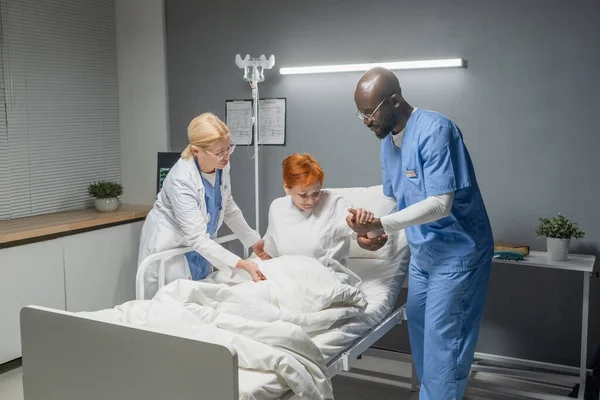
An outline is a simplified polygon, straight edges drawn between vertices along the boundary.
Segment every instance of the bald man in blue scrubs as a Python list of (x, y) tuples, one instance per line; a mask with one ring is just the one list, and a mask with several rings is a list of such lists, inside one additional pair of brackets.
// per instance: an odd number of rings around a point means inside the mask
[(411, 252), (407, 307), (408, 328), (414, 363), (421, 386), (419, 399), (436, 400), (460, 400), (465, 391), (474, 354), (484, 307), (493, 252), (493, 236), (487, 213), (476, 179), (472, 163), (459, 129), (450, 119), (436, 112), (412, 107), (404, 100), (397, 77), (387, 69), (375, 68), (365, 73), (358, 83), (354, 95), (359, 117), (381, 142), (380, 154), (384, 195), (396, 199), (398, 212), (385, 217), (366, 220), (361, 211), (352, 209), (346, 221), (358, 234), (358, 244), (365, 249), (376, 250), (382, 247), (387, 239), (386, 233), (376, 237), (366, 233), (384, 230), (387, 234), (404, 228)]

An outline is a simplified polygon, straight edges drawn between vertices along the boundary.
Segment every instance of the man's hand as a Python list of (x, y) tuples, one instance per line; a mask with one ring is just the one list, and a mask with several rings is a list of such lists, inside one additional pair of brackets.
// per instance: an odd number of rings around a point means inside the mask
[(261, 239), (252, 246), (252, 249), (255, 254), (262, 260), (267, 260), (272, 259), (270, 255), (264, 251), (264, 240)]
[(367, 210), (359, 208), (348, 208), (349, 215), (346, 217), (346, 221), (350, 228), (359, 234), (363, 234), (383, 228), (379, 219), (374, 217), (373, 213)]
[(377, 237), (372, 238), (368, 238), (366, 234), (358, 234), (357, 240), (358, 246), (366, 250), (372, 251), (376, 251), (382, 248), (386, 243), (388, 239), (388, 235), (384, 234)]

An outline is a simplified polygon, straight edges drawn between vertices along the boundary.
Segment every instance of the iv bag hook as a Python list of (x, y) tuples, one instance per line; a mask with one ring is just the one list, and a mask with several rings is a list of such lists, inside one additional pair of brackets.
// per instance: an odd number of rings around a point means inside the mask
[(243, 60), (238, 53), (235, 58), (235, 62), (238, 67), (244, 70), (243, 78), (249, 83), (252, 90), (253, 106), (252, 120), (254, 144), (255, 154), (254, 152), (255, 172), (255, 207), (256, 229), (259, 233), (259, 187), (258, 164), (258, 140), (259, 136), (258, 109), (259, 98), (258, 83), (264, 81), (264, 70), (273, 68), (275, 61), (274, 54), (267, 59), (263, 54), (258, 58), (252, 58), (247, 54)]

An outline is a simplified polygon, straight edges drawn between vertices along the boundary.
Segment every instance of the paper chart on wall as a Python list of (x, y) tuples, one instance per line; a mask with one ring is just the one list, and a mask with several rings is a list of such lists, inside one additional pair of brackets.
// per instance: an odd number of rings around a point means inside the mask
[(237, 145), (248, 145), (252, 144), (252, 101), (244, 100), (234, 101), (226, 101), (226, 123), (230, 131), (232, 141)]
[(264, 145), (285, 145), (286, 99), (264, 99), (259, 101), (259, 144)]

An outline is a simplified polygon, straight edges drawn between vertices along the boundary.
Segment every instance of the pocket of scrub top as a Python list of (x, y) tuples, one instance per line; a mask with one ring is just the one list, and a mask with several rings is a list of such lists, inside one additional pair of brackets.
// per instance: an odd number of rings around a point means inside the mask
[(464, 221), (456, 221), (449, 225), (431, 232), (435, 240), (431, 240), (427, 247), (427, 251), (433, 256), (437, 263), (442, 264), (460, 263), (462, 265), (466, 265), (477, 256), (477, 236), (470, 235), (468, 229), (465, 228)]
[(412, 168), (408, 166), (403, 166), (403, 181), (405, 184), (404, 193), (405, 191), (405, 198), (407, 202), (407, 205), (411, 205), (417, 202), (424, 200), (425, 198), (423, 187), (423, 179), (420, 171), (416, 167)]

